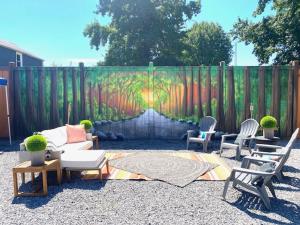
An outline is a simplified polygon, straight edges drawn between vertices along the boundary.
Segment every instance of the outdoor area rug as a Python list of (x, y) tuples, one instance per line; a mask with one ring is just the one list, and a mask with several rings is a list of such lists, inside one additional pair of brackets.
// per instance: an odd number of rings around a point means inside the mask
[[(208, 171), (202, 175), (196, 178), (195, 180), (218, 181), (223, 181), (227, 179), (230, 174), (231, 170), (229, 166), (217, 155), (213, 154), (197, 153), (173, 152), (171, 153), (158, 153), (161, 155), (171, 156), (175, 157), (179, 157), (185, 159), (194, 160), (200, 162), (206, 162), (212, 164), (214, 168)], [(125, 153), (121, 152), (119, 153), (106, 153), (106, 157), (110, 160), (110, 173), (111, 174), (107, 175), (105, 166), (102, 171), (103, 173), (103, 179), (114, 180), (152, 180), (152, 179), (141, 174), (138, 174), (116, 168), (112, 166), (114, 159), (121, 159), (128, 156), (136, 154), (144, 154), (142, 153)], [(83, 179), (98, 179), (98, 171), (86, 171), (84, 174)], [(147, 153), (150, 154), (158, 154), (156, 153)]]

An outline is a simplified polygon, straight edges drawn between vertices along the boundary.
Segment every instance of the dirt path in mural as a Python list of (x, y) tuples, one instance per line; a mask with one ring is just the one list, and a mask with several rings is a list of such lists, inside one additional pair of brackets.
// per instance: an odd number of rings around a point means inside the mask
[(116, 134), (120, 133), (124, 135), (127, 139), (144, 138), (150, 138), (173, 139), (177, 139), (181, 137), (185, 134), (188, 129), (194, 129), (197, 127), (194, 125), (189, 123), (172, 120), (159, 113), (153, 109), (147, 109), (144, 113), (137, 117), (129, 120), (124, 121), (112, 122), (98, 122), (97, 129), (98, 130), (106, 133), (109, 132)]

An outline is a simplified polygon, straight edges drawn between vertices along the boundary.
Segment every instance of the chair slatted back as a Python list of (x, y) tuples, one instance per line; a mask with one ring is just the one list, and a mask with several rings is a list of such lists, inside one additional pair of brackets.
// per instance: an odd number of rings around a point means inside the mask
[(210, 116), (206, 116), (202, 118), (200, 122), (199, 127), (200, 131), (205, 131), (210, 132), (214, 131), (215, 128), (217, 123), (216, 119)]
[(284, 149), (285, 155), (280, 159), (278, 164), (277, 165), (275, 170), (278, 171), (280, 171), (287, 161), (291, 152), (293, 145), (295, 142), (297, 138), (299, 132), (299, 128), (297, 128), (292, 135), (289, 141), (285, 147), (282, 149)]
[(240, 132), (237, 137), (234, 143), (239, 144), (242, 139), (246, 137), (250, 137), (255, 135), (257, 132), (259, 125), (259, 123), (254, 119), (247, 119), (241, 123), (241, 127)]

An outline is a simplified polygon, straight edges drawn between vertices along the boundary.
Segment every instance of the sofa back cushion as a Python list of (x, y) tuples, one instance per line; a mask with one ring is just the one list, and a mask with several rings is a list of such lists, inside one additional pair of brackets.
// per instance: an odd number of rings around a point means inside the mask
[(63, 145), (67, 143), (67, 135), (66, 126), (62, 126), (54, 129), (46, 130), (42, 131), (41, 134), (46, 138), (48, 142), (50, 142), (56, 146), (58, 147)]
[(86, 132), (84, 128), (84, 125), (68, 125), (67, 123), (66, 127), (67, 133), (67, 143), (73, 143), (82, 142), (86, 141)]

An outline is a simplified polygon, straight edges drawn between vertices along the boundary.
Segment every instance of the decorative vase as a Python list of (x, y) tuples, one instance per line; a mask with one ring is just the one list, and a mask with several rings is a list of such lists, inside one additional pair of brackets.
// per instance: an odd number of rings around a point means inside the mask
[(92, 133), (87, 133), (86, 136), (87, 140), (90, 140), (88, 141), (92, 140)]
[(270, 139), (274, 138), (274, 128), (263, 128), (263, 136), (268, 139)]
[(44, 165), (45, 161), (45, 152), (44, 150), (42, 151), (29, 152), (32, 167), (33, 166), (39, 166)]

